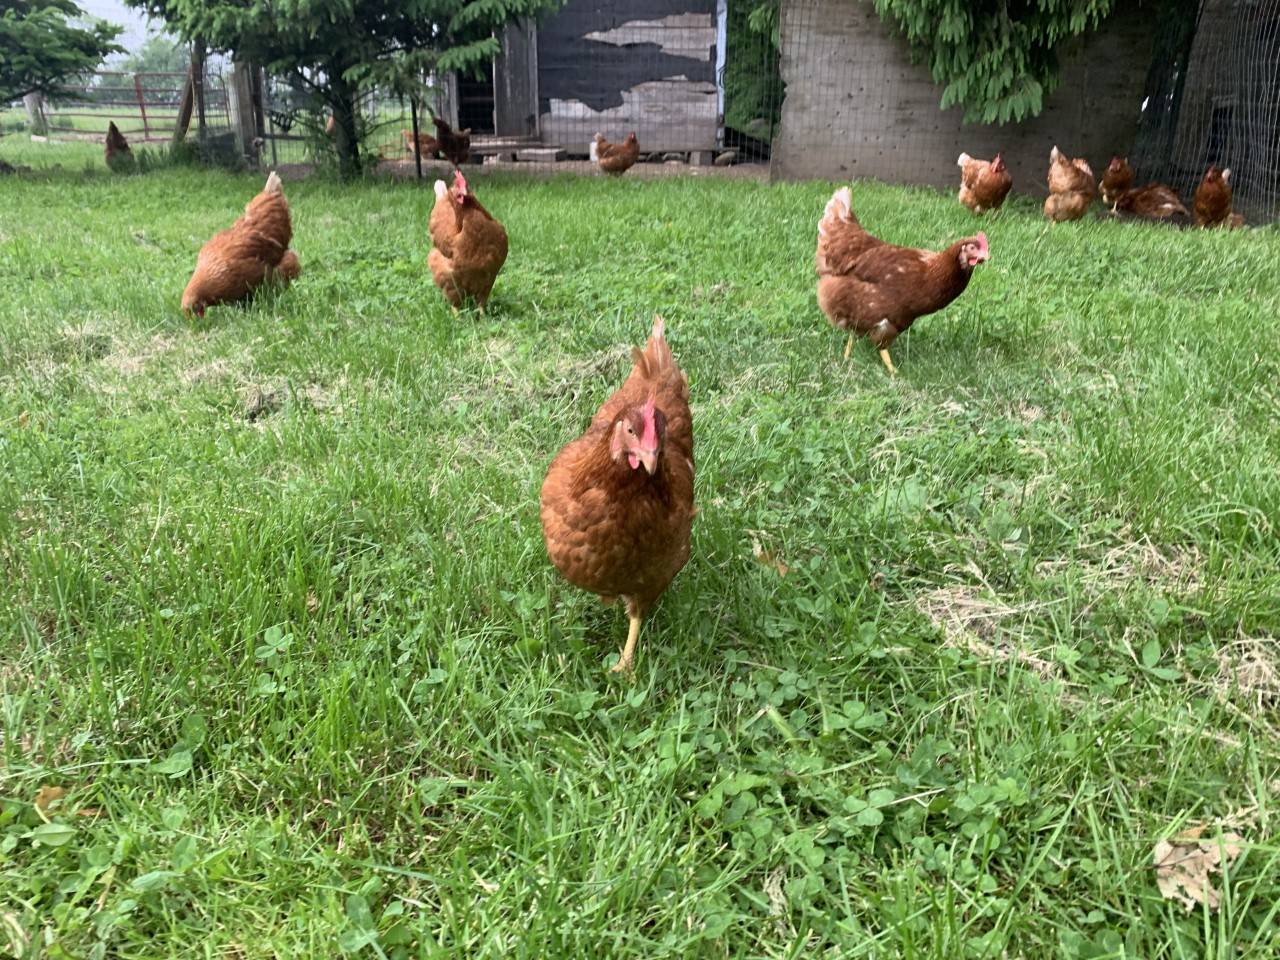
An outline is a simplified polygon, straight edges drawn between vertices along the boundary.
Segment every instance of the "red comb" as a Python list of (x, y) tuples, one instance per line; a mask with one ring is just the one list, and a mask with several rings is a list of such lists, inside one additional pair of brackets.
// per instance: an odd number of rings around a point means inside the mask
[(656, 450), (658, 443), (656, 430), (655, 397), (651, 394), (642, 409), (642, 415), (643, 427), (641, 441), (641, 447), (645, 450)]
[(979, 232), (976, 237), (981, 251), (989, 253), (988, 241), (984, 232)]
[(455, 170), (455, 178), (454, 182), (455, 188), (459, 189), (461, 193), (466, 194), (468, 188), (465, 179), (460, 171)]

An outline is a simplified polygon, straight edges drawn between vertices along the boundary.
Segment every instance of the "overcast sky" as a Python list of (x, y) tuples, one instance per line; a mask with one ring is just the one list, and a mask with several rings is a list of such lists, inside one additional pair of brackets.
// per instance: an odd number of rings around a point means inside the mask
[(154, 29), (148, 30), (146, 18), (138, 11), (125, 5), (121, 0), (77, 0), (78, 5), (88, 14), (123, 27), (124, 31), (116, 42), (131, 52), (135, 51), (145, 40), (149, 33), (159, 32)]

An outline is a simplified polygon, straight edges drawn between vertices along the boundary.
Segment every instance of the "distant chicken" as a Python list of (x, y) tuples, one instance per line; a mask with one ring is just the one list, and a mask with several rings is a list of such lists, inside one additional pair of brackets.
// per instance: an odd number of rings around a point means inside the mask
[(664, 338), (664, 322), (657, 317), (644, 350), (633, 349), (634, 367), (624, 384), (598, 409), (587, 432), (561, 449), (551, 464), (541, 489), (541, 516), (545, 544), (552, 563), (572, 584), (600, 595), (607, 605), (622, 597), (631, 625), (614, 672), (630, 671), (643, 619), (689, 559), (694, 503), (694, 442), (687, 381)]
[(1051, 151), (1047, 181), (1050, 194), (1044, 205), (1044, 215), (1054, 222), (1072, 221), (1082, 217), (1095, 197), (1096, 191), (1093, 172), (1084, 158), (1067, 158), (1055, 145)]
[(274, 281), (286, 285), (302, 273), (298, 257), (289, 247), (292, 236), (290, 213), (279, 176), (272, 171), (263, 190), (249, 202), (243, 215), (229, 228), (214, 235), (200, 250), (195, 270), (183, 294), (182, 308), (185, 313), (203, 317), (207, 307), (244, 300), (264, 283)]
[(114, 172), (118, 173), (131, 171), (135, 166), (135, 159), (127, 141), (114, 122), (110, 122), (106, 136), (104, 152), (106, 165)]
[(1103, 203), (1114, 210), (1114, 206), (1119, 196), (1133, 186), (1135, 174), (1127, 159), (1117, 156), (1113, 156), (1099, 184), (1100, 192)]
[(871, 338), (890, 374), (897, 374), (888, 352), (894, 340), (918, 318), (941, 310), (965, 291), (975, 267), (989, 258), (989, 246), (984, 233), (957, 241), (941, 252), (901, 247), (885, 243), (864, 230), (851, 209), (851, 189), (843, 186), (833, 194), (818, 225), (816, 264), (818, 276), (817, 298), (821, 309), (833, 326), (850, 331), (844, 356), (850, 355), (855, 334)]
[(429, 221), (429, 231), (433, 245), (428, 262), (434, 281), (455, 309), (460, 308), (468, 297), (473, 298), (482, 310), (487, 304), (492, 288), (508, 254), (508, 237), (502, 224), (492, 217), (470, 191), (461, 172), (455, 171), (452, 188), (439, 179), (434, 186), (436, 199)]
[(439, 151), (439, 145), (436, 139), (427, 134), (419, 132), (415, 151), (414, 135), (411, 130), (402, 129), (402, 135), (407, 151), (412, 155), (416, 153), (420, 154), (423, 159), (434, 159)]
[(1012, 186), (1012, 181), (1000, 152), (990, 161), (976, 159), (965, 153), (960, 153), (957, 163), (962, 171), (959, 201), (975, 214), (997, 209), (1002, 205)]
[(1182, 225), (1190, 221), (1191, 215), (1173, 189), (1162, 183), (1152, 183), (1139, 188), (1134, 188), (1124, 191), (1116, 199), (1113, 211), (1117, 216), (1129, 218)]
[(1210, 165), (1195, 193), (1193, 202), (1195, 222), (1198, 226), (1209, 227), (1232, 225), (1232, 188), (1230, 184), (1230, 169), (1221, 169), (1214, 165)]
[(638, 161), (640, 152), (636, 135), (633, 130), (621, 143), (611, 143), (599, 131), (595, 136), (590, 148), (591, 157), (603, 172), (614, 175), (620, 175), (628, 170)]
[(470, 127), (460, 131), (454, 131), (450, 124), (442, 118), (433, 115), (432, 119), (437, 131), (436, 141), (438, 151), (451, 163), (456, 167), (466, 164), (470, 158)]

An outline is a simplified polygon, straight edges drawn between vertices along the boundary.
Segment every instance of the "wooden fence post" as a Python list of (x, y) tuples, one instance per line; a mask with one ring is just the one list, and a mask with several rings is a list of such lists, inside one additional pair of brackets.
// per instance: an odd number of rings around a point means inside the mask
[(234, 64), (231, 96), (233, 116), (232, 120), (238, 147), (243, 157), (253, 166), (258, 166), (257, 148), (255, 144), (257, 137), (257, 127), (255, 116), (252, 75), (254, 69), (251, 64), (245, 61), (236, 60)]

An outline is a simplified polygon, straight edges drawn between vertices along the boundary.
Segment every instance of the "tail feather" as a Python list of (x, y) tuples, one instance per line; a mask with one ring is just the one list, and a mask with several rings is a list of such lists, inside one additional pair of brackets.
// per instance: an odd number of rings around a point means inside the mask
[(600, 141), (603, 137), (602, 133), (597, 132), (595, 136), (589, 144), (589, 159), (593, 162), (597, 162), (599, 158), (598, 151)]
[(443, 180), (436, 180), (434, 183), (434, 192), (437, 199), (443, 198), (446, 194), (448, 189)]
[(966, 152), (962, 152), (957, 159), (957, 166), (962, 167), (962, 168), (972, 161), (973, 158)]
[(674, 357), (664, 337), (665, 322), (661, 316), (655, 316), (650, 337), (643, 350), (634, 347), (632, 353), (636, 371), (647, 380), (659, 379), (674, 366)]
[(839, 221), (858, 223), (852, 211), (852, 197), (850, 188), (846, 186), (836, 190), (824, 208), (824, 212), (819, 224), (819, 235), (827, 235), (827, 225)]
[(263, 192), (270, 194), (283, 194), (282, 183), (277, 173), (272, 170), (267, 180)]

